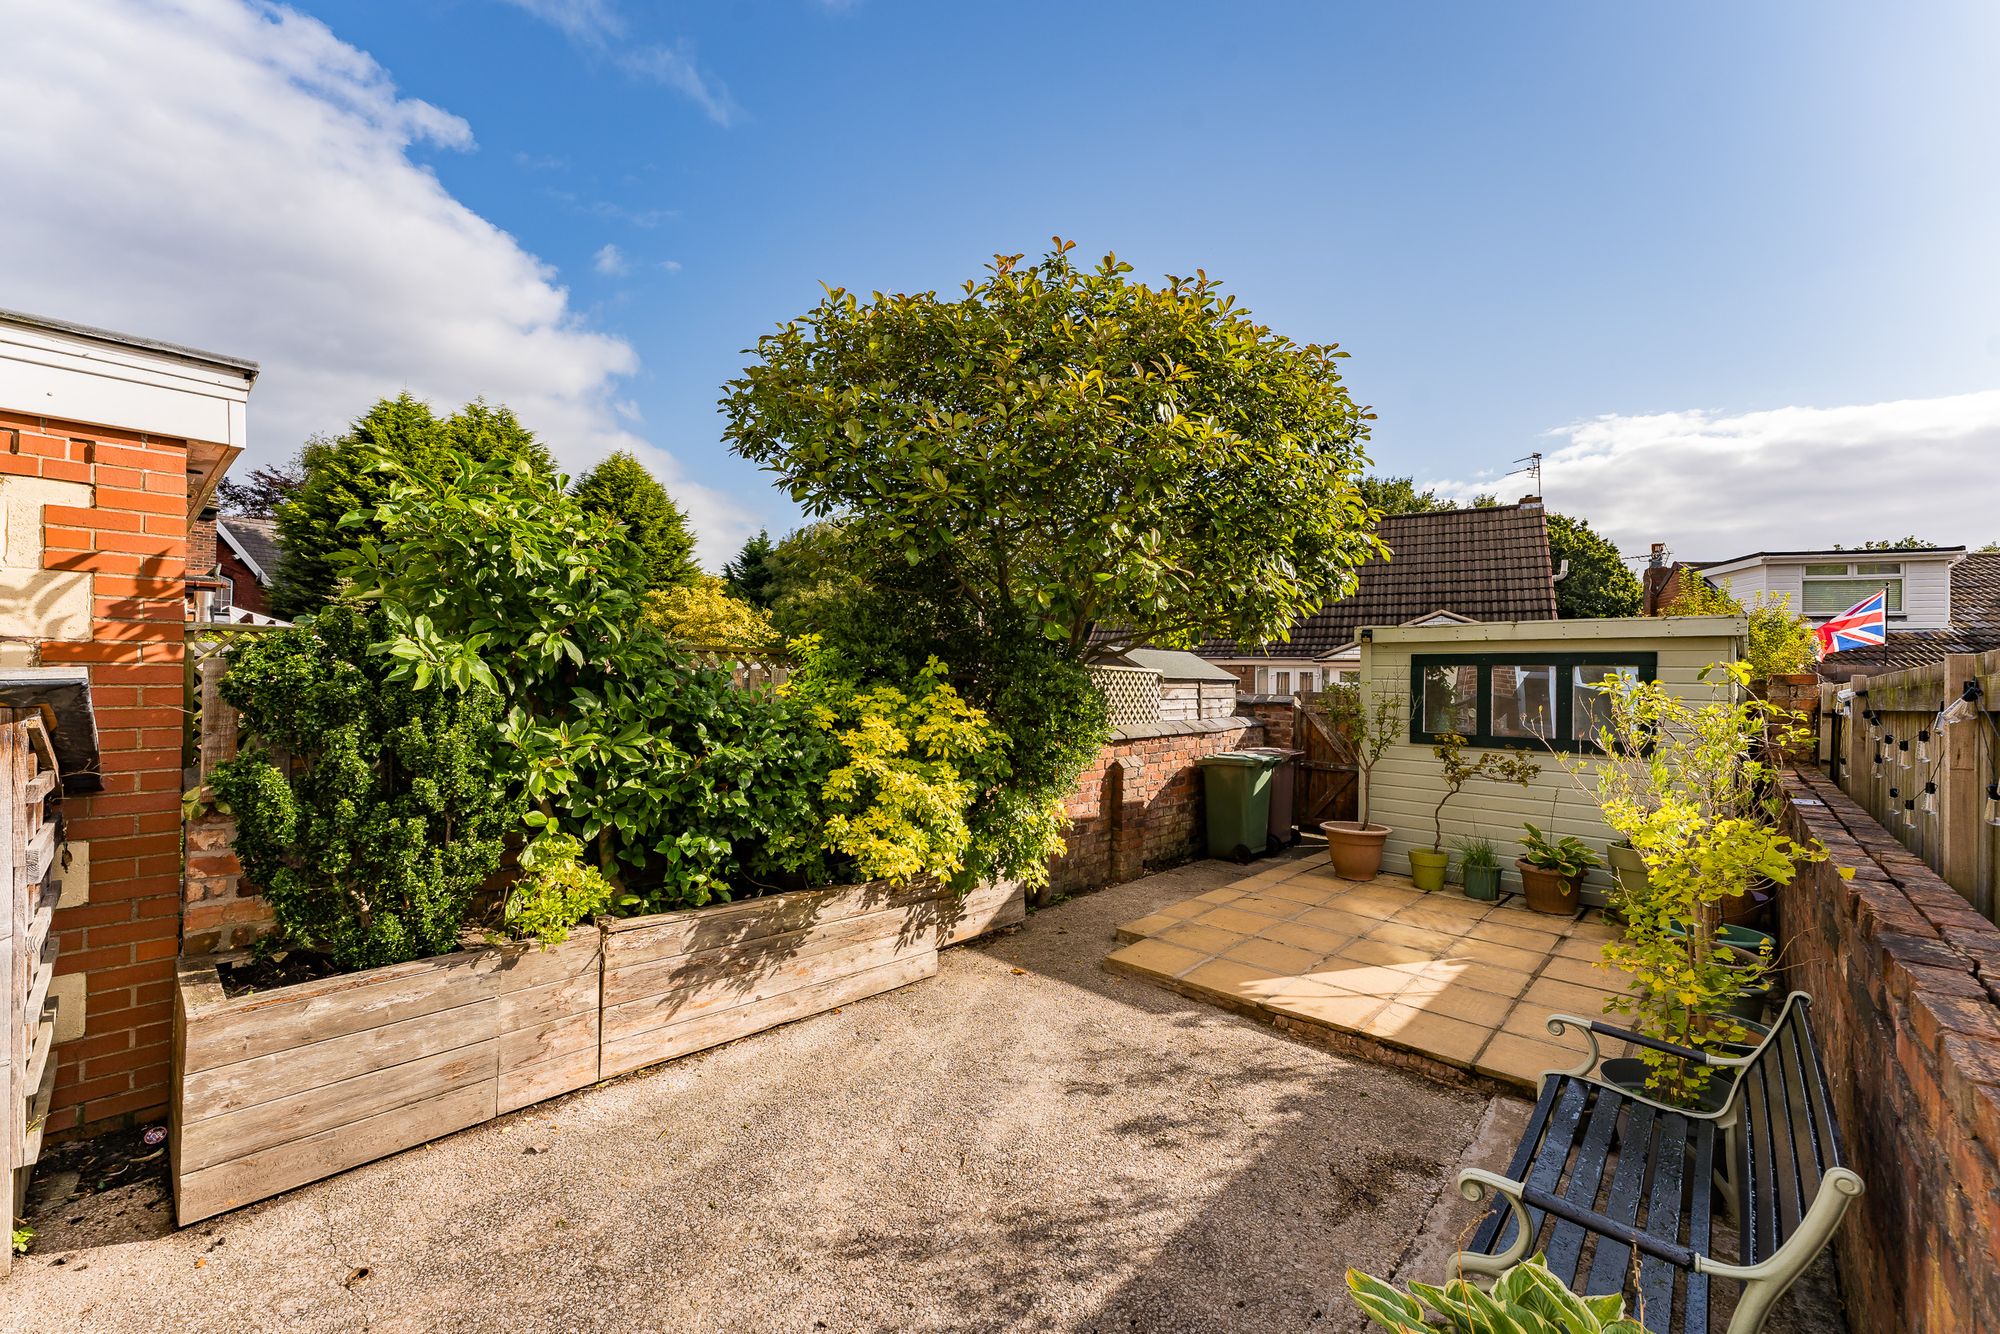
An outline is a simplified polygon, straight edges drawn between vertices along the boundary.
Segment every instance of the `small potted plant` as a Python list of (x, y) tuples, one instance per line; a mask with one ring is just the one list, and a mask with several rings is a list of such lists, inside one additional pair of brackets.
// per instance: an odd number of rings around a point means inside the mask
[(1356, 821), (1324, 821), (1320, 827), (1327, 839), (1334, 872), (1344, 880), (1371, 881), (1380, 871), (1389, 826), (1373, 824), (1369, 821), (1370, 776), (1376, 763), (1408, 724), (1407, 697), (1395, 692), (1376, 693), (1370, 709), (1364, 702), (1359, 684), (1339, 683), (1328, 687), (1320, 698), (1339, 735), (1345, 740), (1353, 755), (1359, 778)]
[(1607, 861), (1619, 893), (1621, 897), (1643, 897), (1648, 887), (1648, 875), (1644, 858), (1636, 849), (1629, 838), (1622, 838), (1607, 846)]
[(1552, 840), (1532, 823), (1524, 823), (1526, 834), (1521, 843), (1526, 852), (1515, 863), (1522, 877), (1527, 903), (1532, 910), (1552, 914), (1575, 914), (1580, 904), (1580, 883), (1586, 872), (1600, 863), (1596, 854), (1578, 838), (1566, 835)]
[(1459, 855), (1464, 894), (1470, 899), (1489, 901), (1497, 899), (1501, 872), (1497, 849), (1491, 840), (1481, 837), (1463, 837), (1453, 841)]
[(1432, 750), (1442, 769), (1443, 789), (1434, 811), (1434, 838), (1430, 849), (1414, 849), (1410, 852), (1411, 878), (1416, 888), (1429, 892), (1444, 887), (1450, 857), (1444, 850), (1442, 816), (1445, 806), (1469, 783), (1477, 779), (1513, 783), (1524, 787), (1540, 773), (1540, 765), (1515, 755), (1490, 752), (1482, 754), (1477, 761), (1468, 761), (1464, 753), (1466, 738), (1453, 732), (1442, 735)]

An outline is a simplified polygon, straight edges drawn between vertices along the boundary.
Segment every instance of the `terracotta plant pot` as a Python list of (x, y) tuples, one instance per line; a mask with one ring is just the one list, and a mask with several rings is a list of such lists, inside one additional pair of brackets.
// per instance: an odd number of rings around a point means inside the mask
[(1387, 826), (1346, 821), (1323, 822), (1320, 827), (1327, 839), (1334, 872), (1343, 879), (1362, 881), (1372, 880), (1380, 872), (1386, 839), (1391, 831)]
[(1530, 864), (1518, 858), (1515, 864), (1522, 878), (1527, 905), (1532, 910), (1553, 915), (1574, 915), (1580, 907), (1580, 877), (1571, 877)]
[(1464, 893), (1468, 898), (1485, 901), (1495, 901), (1498, 896), (1501, 872), (1499, 866), (1467, 866), (1462, 868)]
[(1433, 892), (1443, 888), (1449, 865), (1449, 854), (1429, 849), (1413, 849), (1409, 854), (1411, 880), (1417, 889), (1427, 892)]

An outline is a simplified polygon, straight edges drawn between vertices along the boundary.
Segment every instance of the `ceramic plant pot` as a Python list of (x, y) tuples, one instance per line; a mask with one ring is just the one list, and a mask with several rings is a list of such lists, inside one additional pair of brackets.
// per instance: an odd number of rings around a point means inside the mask
[(1532, 865), (1522, 859), (1517, 859), (1516, 866), (1522, 878), (1527, 905), (1532, 910), (1553, 915), (1574, 915), (1580, 907), (1579, 877), (1566, 876), (1554, 871)]
[(1371, 880), (1380, 872), (1386, 839), (1391, 831), (1388, 826), (1373, 824), (1364, 825), (1354, 821), (1323, 822), (1320, 827), (1327, 839), (1334, 871), (1340, 878), (1359, 881)]
[(1411, 880), (1417, 889), (1427, 892), (1434, 892), (1442, 889), (1445, 883), (1449, 864), (1449, 853), (1427, 849), (1413, 849), (1409, 854)]
[(1464, 892), (1466, 897), (1477, 900), (1492, 901), (1497, 899), (1501, 872), (1499, 866), (1464, 866), (1462, 870)]
[(1649, 887), (1648, 873), (1643, 859), (1637, 851), (1627, 843), (1616, 843), (1607, 848), (1607, 859), (1621, 896), (1625, 898), (1638, 898), (1643, 896)]

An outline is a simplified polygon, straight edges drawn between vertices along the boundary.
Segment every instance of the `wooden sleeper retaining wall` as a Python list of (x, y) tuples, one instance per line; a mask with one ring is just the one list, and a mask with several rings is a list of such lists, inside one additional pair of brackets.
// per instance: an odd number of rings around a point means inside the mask
[(801, 892), (643, 918), (610, 920), (553, 948), (478, 945), (458, 953), (229, 998), (223, 994), (216, 955), (181, 960), (177, 984), (172, 1135), (176, 1213), (184, 1226), (599, 1081), (802, 1018), (934, 975), (939, 950), (1024, 918), (1020, 886), (1001, 882), (957, 899), (930, 885), (896, 888), (880, 884)]

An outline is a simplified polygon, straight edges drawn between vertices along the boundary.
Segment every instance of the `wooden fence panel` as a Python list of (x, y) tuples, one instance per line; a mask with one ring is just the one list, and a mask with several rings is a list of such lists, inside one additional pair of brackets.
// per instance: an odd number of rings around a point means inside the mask
[(1850, 680), (1845, 702), (1840, 687), (1822, 687), (1822, 713), (1833, 716), (1829, 769), (1844, 791), (1990, 920), (2000, 920), (2000, 895), (1995, 888), (1996, 866), (2000, 866), (2000, 699), (2000, 651), (1981, 655), (1950, 655), (1941, 663)]

